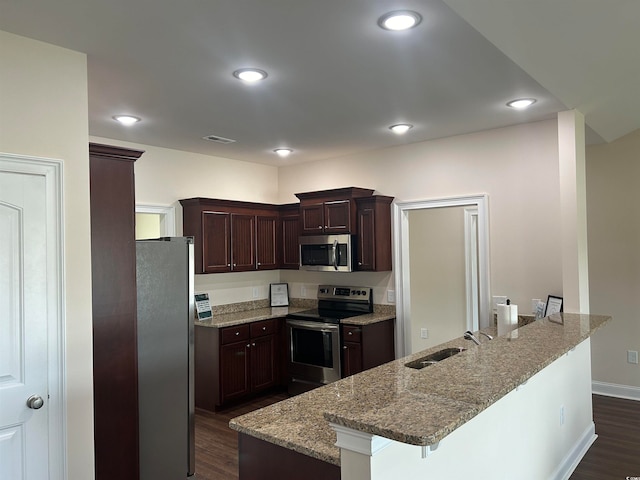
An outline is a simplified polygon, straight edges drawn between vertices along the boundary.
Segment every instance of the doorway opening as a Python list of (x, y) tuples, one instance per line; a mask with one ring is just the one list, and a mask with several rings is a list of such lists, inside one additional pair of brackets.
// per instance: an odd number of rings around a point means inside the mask
[(462, 197), (394, 203), (394, 247), (396, 295), (397, 299), (396, 348), (400, 357), (458, 337), (467, 329), (474, 331), (490, 325), (490, 289), (488, 221), (488, 195), (475, 195)]
[(176, 235), (175, 218), (175, 207), (169, 206), (161, 206), (137, 204), (135, 208), (135, 236), (137, 240), (164, 237), (171, 237)]

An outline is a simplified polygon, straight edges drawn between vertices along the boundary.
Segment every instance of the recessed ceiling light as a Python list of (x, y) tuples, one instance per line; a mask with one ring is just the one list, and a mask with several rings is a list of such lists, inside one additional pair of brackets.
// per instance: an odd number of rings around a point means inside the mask
[(273, 150), (276, 154), (283, 158), (288, 157), (293, 151), (292, 149), (286, 148), (278, 148)]
[(253, 68), (244, 68), (234, 71), (233, 74), (235, 77), (248, 83), (252, 83), (257, 82), (264, 79), (268, 76), (267, 72), (259, 69)]
[(409, 124), (397, 124), (389, 127), (390, 130), (396, 134), (401, 135), (405, 133), (412, 128), (413, 128), (413, 125)]
[(129, 115), (117, 115), (112, 117), (115, 120), (126, 126), (130, 126), (142, 120), (138, 117), (133, 116)]
[(421, 15), (413, 11), (403, 10), (405, 11), (394, 11), (386, 14), (379, 18), (378, 25), (383, 29), (395, 31), (407, 30), (416, 26), (420, 23), (422, 19)]
[(507, 102), (507, 106), (517, 109), (523, 109), (527, 108), (535, 103), (536, 103), (536, 99), (532, 98), (523, 98), (521, 99), (517, 99)]

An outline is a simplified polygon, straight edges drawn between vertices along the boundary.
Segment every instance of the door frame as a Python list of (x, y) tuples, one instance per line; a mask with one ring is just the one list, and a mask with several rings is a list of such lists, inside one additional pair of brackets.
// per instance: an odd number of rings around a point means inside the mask
[(161, 236), (170, 237), (176, 236), (175, 207), (173, 206), (167, 206), (143, 204), (135, 204), (135, 213), (157, 214), (160, 218), (160, 222)]
[(46, 266), (47, 290), (48, 368), (48, 422), (49, 480), (63, 480), (67, 477), (66, 432), (66, 384), (65, 351), (65, 293), (64, 270), (63, 166), (62, 160), (15, 154), (0, 153), (0, 171), (22, 174), (41, 176), (45, 179), (47, 219), (46, 231), (47, 241), (47, 262)]
[(393, 235), (396, 296), (396, 358), (404, 357), (411, 350), (410, 328), (408, 324), (410, 317), (410, 291), (409, 212), (413, 210), (460, 206), (464, 206), (477, 209), (478, 245), (478, 254), (479, 328), (484, 328), (490, 325), (491, 304), (490, 283), (490, 260), (488, 198), (488, 194), (478, 194), (465, 196), (402, 202), (403, 201), (393, 201)]

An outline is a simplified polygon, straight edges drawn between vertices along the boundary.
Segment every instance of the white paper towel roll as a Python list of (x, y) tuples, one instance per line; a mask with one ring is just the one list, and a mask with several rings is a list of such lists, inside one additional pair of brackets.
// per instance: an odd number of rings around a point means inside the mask
[(497, 323), (498, 335), (500, 336), (510, 332), (518, 327), (518, 310), (517, 305), (497, 304)]

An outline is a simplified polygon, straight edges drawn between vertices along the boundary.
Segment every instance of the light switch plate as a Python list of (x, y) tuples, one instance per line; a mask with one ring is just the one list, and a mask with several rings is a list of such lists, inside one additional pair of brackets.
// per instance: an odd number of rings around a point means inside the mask
[(387, 293), (387, 301), (390, 303), (395, 303), (396, 299), (394, 290), (388, 290)]
[(638, 351), (633, 351), (629, 350), (628, 352), (627, 350), (627, 362), (631, 364), (638, 364)]

